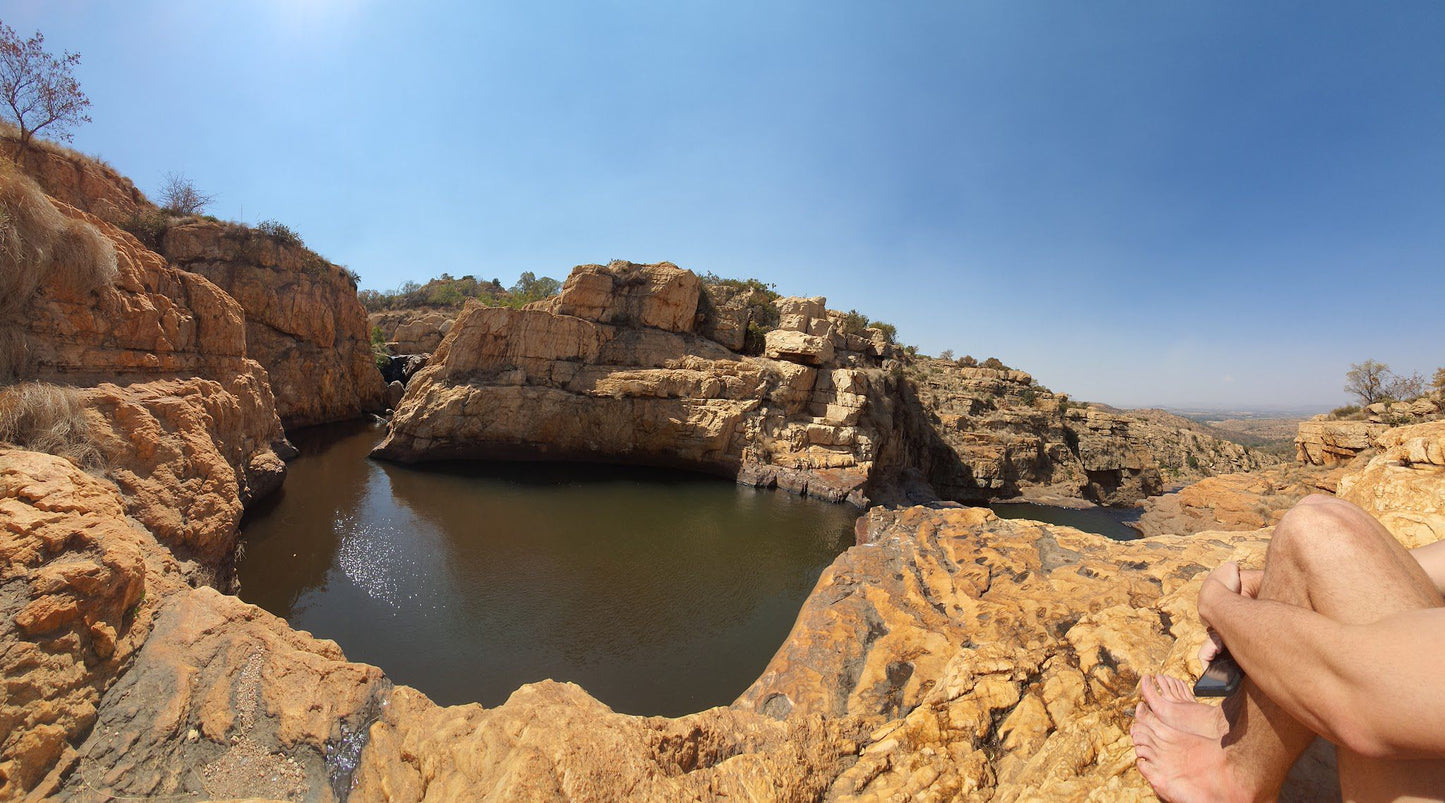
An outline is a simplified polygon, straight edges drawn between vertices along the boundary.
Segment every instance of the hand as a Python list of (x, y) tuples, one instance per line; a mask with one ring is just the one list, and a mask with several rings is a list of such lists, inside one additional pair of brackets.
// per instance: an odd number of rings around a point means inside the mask
[(1252, 599), (1257, 598), (1263, 579), (1263, 572), (1254, 570), (1241, 570), (1236, 562), (1227, 562), (1209, 574), (1201, 587), (1199, 609), (1206, 626), (1207, 639), (1200, 649), (1198, 654), (1201, 661), (1206, 664), (1225, 651), (1225, 646), (1218, 634), (1210, 625), (1204, 612), (1206, 608), (1205, 601), (1207, 596), (1216, 595), (1225, 591)]

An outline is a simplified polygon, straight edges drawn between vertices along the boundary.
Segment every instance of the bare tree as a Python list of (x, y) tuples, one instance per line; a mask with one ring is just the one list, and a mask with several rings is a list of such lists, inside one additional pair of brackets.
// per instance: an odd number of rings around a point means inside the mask
[(176, 215), (200, 215), (214, 200), (214, 196), (201, 193), (190, 179), (181, 173), (169, 172), (164, 175), (164, 182), (160, 192), (164, 210)]
[(1436, 370), (1432, 378), (1432, 388), (1438, 393), (1445, 393), (1445, 366)]
[(80, 61), (80, 55), (65, 51), (59, 59), (44, 51), (44, 35), (37, 31), (30, 39), (21, 40), (12, 28), (0, 21), (0, 99), (3, 103), (0, 112), (19, 127), (19, 139), (15, 155), (18, 160), (28, 147), (34, 134), (48, 128), (47, 135), (59, 141), (72, 141), (71, 127), (91, 121), (85, 110), (91, 105), (71, 71)]
[(1369, 405), (1379, 401), (1386, 396), (1386, 387), (1392, 376), (1388, 365), (1367, 358), (1363, 363), (1352, 364), (1346, 375), (1347, 380), (1344, 390), (1358, 397), (1363, 405)]
[(1419, 372), (1406, 376), (1389, 375), (1384, 390), (1384, 396), (1400, 401), (1409, 401), (1424, 395), (1427, 386), (1425, 378)]

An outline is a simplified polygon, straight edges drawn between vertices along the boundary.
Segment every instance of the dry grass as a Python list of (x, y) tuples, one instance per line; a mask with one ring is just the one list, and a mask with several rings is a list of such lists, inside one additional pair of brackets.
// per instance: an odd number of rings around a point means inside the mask
[(83, 469), (100, 469), (105, 467), (105, 457), (93, 440), (80, 393), (74, 388), (35, 382), (25, 382), (0, 389), (0, 440), (29, 450), (43, 452), (65, 458)]
[(41, 285), (54, 281), (75, 292), (86, 292), (111, 283), (117, 272), (115, 248), (92, 224), (62, 215), (37, 185), (11, 164), (0, 162), (0, 315), (21, 310)]

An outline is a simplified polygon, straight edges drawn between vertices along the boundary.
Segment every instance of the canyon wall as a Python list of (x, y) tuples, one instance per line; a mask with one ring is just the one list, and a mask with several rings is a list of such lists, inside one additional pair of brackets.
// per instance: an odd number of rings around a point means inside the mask
[(880, 338), (843, 333), (840, 314), (826, 310), (821, 299), (783, 299), (782, 327), (768, 335), (766, 357), (745, 357), (697, 333), (700, 282), (695, 275), (669, 264), (578, 267), (556, 297), (518, 310), (468, 303), (426, 367), (414, 376), (376, 455), (402, 461), (458, 457), (595, 460), (658, 465), (712, 472), (758, 486), (778, 487), (827, 499), (864, 503), (877, 444), (891, 430), (894, 378), (884, 366), (891, 347)]
[(357, 297), (355, 281), (346, 271), (290, 238), (239, 225), (192, 219), (169, 227), (160, 242), (161, 253), (176, 267), (208, 278), (239, 302), (245, 313), (247, 353), (267, 368), (281, 421), (288, 428), (348, 419), (384, 407), (384, 386), (372, 355), (366, 314)]
[[(950, 361), (901, 357), (876, 328), (850, 332), (847, 315), (827, 309), (825, 299), (785, 298), (774, 301), (778, 322), (761, 340), (758, 357), (742, 354), (750, 321), (748, 288), (702, 287), (697, 277), (670, 264), (617, 263), (578, 267), (556, 297), (519, 311), (469, 304), (449, 327), (428, 367), (410, 384), (377, 456), (407, 461), (461, 457), (600, 460), (684, 467), (831, 499), (917, 501), (940, 498), (980, 503), (999, 497), (1081, 497), (1103, 504), (1130, 505), (1163, 491), (1163, 482), (1258, 467), (1268, 459), (1235, 444), (1148, 417), (1075, 405), (1043, 388), (1022, 371), (960, 366)], [(400, 316), (410, 326), (424, 328), (415, 316)], [(424, 333), (406, 328), (406, 337), (422, 339)]]

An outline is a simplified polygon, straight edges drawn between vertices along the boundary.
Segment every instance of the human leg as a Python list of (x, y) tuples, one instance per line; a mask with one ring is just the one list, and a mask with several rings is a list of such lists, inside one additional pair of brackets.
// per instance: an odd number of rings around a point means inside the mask
[[(1330, 497), (1309, 497), (1287, 513), (1277, 527), (1268, 550), (1260, 598), (1307, 607), (1342, 623), (1365, 624), (1401, 611), (1441, 605), (1440, 593), (1421, 568), (1382, 526), (1358, 507)], [(1270, 799), (1277, 793), (1291, 765), (1315, 736), (1246, 679), (1242, 689), (1223, 706), (1228, 729), (1219, 741), (1181, 729), (1188, 702), (1161, 706), (1174, 725), (1151, 710), (1143, 711), (1134, 729), (1140, 771), (1167, 800), (1204, 799), (1203, 789), (1209, 785), (1215, 798)], [(1391, 793), (1379, 784), (1390, 782), (1389, 772), (1403, 772), (1414, 788), (1426, 788), (1435, 771), (1431, 766), (1387, 767), (1340, 749), (1341, 784), (1346, 793), (1368, 800)], [(1220, 782), (1229, 785), (1227, 796), (1218, 789)], [(1196, 720), (1205, 716), (1193, 710)]]

